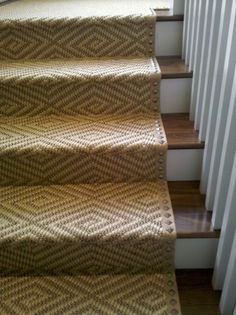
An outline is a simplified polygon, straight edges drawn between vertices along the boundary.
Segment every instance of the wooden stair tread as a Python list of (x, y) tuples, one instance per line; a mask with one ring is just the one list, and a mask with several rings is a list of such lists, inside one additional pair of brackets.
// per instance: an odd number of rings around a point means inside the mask
[(184, 19), (184, 15), (180, 14), (177, 15), (173, 13), (173, 9), (164, 9), (166, 10), (160, 9), (156, 9), (155, 11), (157, 18), (155, 19), (159, 22), (161, 21), (165, 22), (172, 21), (183, 21)]
[(166, 79), (183, 78), (192, 78), (194, 72), (190, 71), (189, 71), (188, 67), (182, 59), (178, 56), (174, 56), (172, 57), (168, 56), (166, 57), (157, 57), (157, 60), (159, 64), (162, 74), (162, 79)]
[(214, 291), (212, 287), (212, 283), (213, 269), (208, 269), (183, 270), (176, 270), (176, 275), (181, 306), (182, 312), (183, 315), (220, 315), (219, 307), (221, 292), (219, 291)]
[(189, 120), (189, 113), (185, 113), (181, 114), (177, 113), (175, 114), (162, 114), (162, 118), (166, 133), (168, 142), (169, 149), (200, 149), (204, 148), (204, 143), (198, 140), (198, 132), (194, 128), (194, 123)]
[(214, 230), (211, 224), (212, 213), (206, 210), (205, 205), (205, 196), (200, 194), (199, 188), (200, 182), (196, 181), (187, 181), (183, 182), (168, 182), (169, 189), (174, 213), (177, 232), (177, 238), (219, 238), (219, 231)]

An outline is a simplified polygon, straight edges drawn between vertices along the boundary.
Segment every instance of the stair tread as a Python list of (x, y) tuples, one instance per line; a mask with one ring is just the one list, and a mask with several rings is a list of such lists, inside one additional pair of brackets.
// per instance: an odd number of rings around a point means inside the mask
[[(165, 181), (156, 181), (158, 182), (136, 183), (118, 183), (96, 184), (62, 185), (40, 186), (8, 186), (0, 187), (1, 199), (0, 203), (2, 219), (1, 218), (0, 243), (13, 238), (15, 241), (25, 239), (38, 237), (40, 242), (40, 237), (57, 240), (58, 238), (72, 240), (78, 237), (85, 241), (98, 237), (97, 241), (103, 242), (109, 240), (115, 241), (114, 236), (118, 238), (117, 242), (127, 239), (132, 236), (143, 238), (147, 237), (170, 237), (174, 230), (172, 211), (169, 207), (160, 210), (161, 218), (159, 216), (158, 206), (168, 204), (167, 185)], [(161, 232), (161, 224), (169, 226), (168, 231)], [(10, 230), (8, 235), (9, 224), (13, 221), (15, 223)]]
[(192, 78), (193, 74), (193, 72), (189, 70), (187, 65), (185, 64), (184, 60), (180, 59), (182, 58), (177, 56), (170, 57), (172, 56), (163, 57), (165, 56), (161, 57), (157, 57), (157, 60), (159, 64), (162, 74), (162, 79), (166, 79), (183, 78)]
[(143, 58), (99, 58), (95, 59), (91, 58), (85, 59), (51, 60), (19, 61), (12, 62), (6, 61), (0, 61), (0, 81), (9, 83), (11, 82), (15, 84), (22, 81), (25, 83), (29, 80), (34, 80), (31, 84), (40, 83), (45, 85), (49, 82), (59, 80), (71, 80), (81, 78), (81, 80), (91, 79), (91, 78), (95, 79), (110, 78), (114, 80), (118, 78), (127, 78), (131, 76), (140, 78), (154, 76), (160, 77), (160, 70), (154, 58), (141, 57)]
[(166, 10), (156, 9), (155, 11), (157, 18), (156, 18), (158, 22), (161, 21), (167, 22), (168, 21), (183, 21), (184, 19), (184, 15), (182, 14), (174, 14), (173, 9)]
[(66, 272), (74, 274), (80, 271), (89, 274), (95, 274), (112, 271), (113, 273), (129, 271), (153, 270), (157, 271), (168, 270), (173, 253), (171, 249), (175, 235), (175, 230), (173, 214), (170, 204), (168, 189), (166, 181), (146, 182), (148, 183), (120, 183), (72, 185), (0, 187), (1, 200), (0, 205), (1, 222), (0, 239), (0, 247), (4, 257), (0, 262), (0, 270), (7, 270), (6, 273), (16, 270), (23, 273), (51, 271), (55, 274)]
[(195, 181), (191, 181), (187, 182), (168, 182), (169, 191), (174, 213), (176, 225), (177, 235), (178, 238), (219, 238), (219, 231), (214, 230), (211, 224), (212, 212), (207, 211), (205, 207), (205, 196), (200, 194), (199, 187), (201, 182)]
[[(16, 314), (25, 314), (26, 308), (28, 314), (62, 314), (66, 315), (73, 314), (128, 314), (132, 315), (137, 314), (150, 315), (155, 309), (155, 313), (166, 314), (174, 313), (179, 307), (179, 301), (173, 293), (177, 291), (174, 273), (170, 274), (161, 273), (161, 274), (118, 275), (76, 276), (64, 276), (2, 277), (0, 279), (0, 285), (2, 294), (1, 305), (3, 309), (17, 310)], [(37, 302), (32, 297), (33, 296), (37, 296)]]
[(175, 114), (162, 114), (162, 118), (167, 138), (168, 144), (168, 149), (200, 149), (204, 148), (204, 142), (200, 141), (198, 135), (198, 131), (194, 130), (194, 122), (189, 120), (189, 114), (187, 113)]
[(167, 144), (165, 134), (159, 114), (154, 115), (131, 115), (77, 115), (73, 116), (61, 115), (26, 117), (0, 117), (0, 149), (1, 153), (0, 166), (0, 185), (27, 185), (79, 183), (112, 182), (151, 180), (165, 177), (164, 157), (167, 149)]
[(62, 113), (71, 115), (82, 114), (118, 114), (158, 112), (159, 106), (159, 84), (161, 76), (160, 70), (155, 58), (95, 58), (80, 59), (19, 61), (15, 62), (4, 61), (0, 62), (0, 115), (13, 116), (27, 116), (57, 114)]
[[(219, 231), (214, 230), (211, 224), (212, 213), (206, 210), (204, 203), (205, 199), (205, 196), (199, 193), (199, 181), (195, 181), (191, 182), (168, 182), (170, 196), (173, 208), (177, 233), (178, 238), (219, 238)], [(94, 185), (83, 185), (66, 185), (22, 187), (0, 187), (1, 197), (2, 204), (7, 204), (4, 200), (4, 195), (9, 198), (11, 195), (11, 203), (17, 204), (16, 200), (22, 201), (25, 205), (28, 204), (31, 209), (35, 207), (35, 210), (40, 210), (40, 206), (42, 202), (46, 204), (53, 209), (56, 204), (56, 207), (61, 197), (61, 205), (62, 209), (65, 201), (69, 199), (73, 200), (73, 194), (75, 194), (75, 201), (78, 199), (77, 190), (87, 191), (87, 195), (84, 196), (88, 198), (94, 198)], [(145, 199), (145, 192), (142, 187), (149, 185), (139, 183), (140, 190), (139, 192), (141, 197)], [(131, 187), (136, 184), (108, 184), (114, 187)], [(42, 198), (35, 198), (36, 192), (39, 191)], [(67, 187), (71, 187), (71, 193), (67, 194)], [(118, 202), (124, 202), (125, 198), (122, 197)], [(54, 189), (57, 193), (49, 194)], [(140, 197), (136, 202), (141, 202)], [(28, 200), (29, 197), (32, 201), (32, 203)], [(49, 196), (48, 200), (45, 196)], [(115, 197), (119, 199), (118, 195)], [(36, 206), (37, 202), (39, 206)], [(52, 215), (56, 215), (53, 212)], [(75, 205), (79, 202), (78, 200)]]
[(20, 150), (21, 153), (25, 151), (30, 152), (42, 152), (57, 150), (78, 151), (89, 152), (104, 149), (109, 150), (134, 148), (136, 147), (159, 146), (164, 148), (167, 144), (164, 132), (160, 119), (160, 114), (147, 115), (139, 114), (130, 114), (128, 115), (78, 115), (74, 116), (64, 115), (51, 115), (43, 117), (38, 116), (32, 117), (0, 117), (0, 147), (1, 153), (11, 153), (15, 150)]

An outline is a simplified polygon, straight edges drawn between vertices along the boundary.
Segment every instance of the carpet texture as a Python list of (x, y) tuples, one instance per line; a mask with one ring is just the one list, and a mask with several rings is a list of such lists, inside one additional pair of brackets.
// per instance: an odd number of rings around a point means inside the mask
[(174, 225), (166, 181), (158, 181), (157, 182), (124, 184), (99, 184), (69, 185), (18, 187), (1, 187), (1, 212), (0, 251), (2, 255), (0, 263), (0, 270), (9, 273), (70, 274), (84, 273), (89, 274), (121, 273), (158, 272), (169, 272), (173, 270), (173, 255)]
[(167, 141), (160, 113), (160, 69), (154, 57), (155, 15), (150, 7), (154, 8), (153, 1), (126, 1), (59, 0), (20, 0), (1, 6), (0, 15), (0, 314), (134, 314), (181, 315), (174, 272), (174, 258), (176, 231), (166, 178), (166, 163)]
[(134, 114), (128, 115), (65, 116), (61, 115), (56, 116), (12, 118), (0, 117), (0, 186), (7, 185), (27, 185), (81, 183), (132, 182), (147, 181), (165, 178), (165, 157), (167, 146), (166, 140), (160, 115), (149, 115)]
[(147, 315), (154, 314), (173, 315), (178, 314), (179, 305), (175, 297), (177, 293), (173, 274), (157, 273), (153, 275), (142, 274), (136, 275), (129, 275), (125, 274), (121, 275), (77, 276), (41, 277), (37, 276), (33, 277), (8, 277), (0, 278), (0, 292), (4, 297), (0, 302), (1, 314), (19, 314), (42, 315), (46, 314), (55, 315), (61, 314), (72, 315), (86, 314), (87, 315), (95, 314), (108, 315), (112, 314)]

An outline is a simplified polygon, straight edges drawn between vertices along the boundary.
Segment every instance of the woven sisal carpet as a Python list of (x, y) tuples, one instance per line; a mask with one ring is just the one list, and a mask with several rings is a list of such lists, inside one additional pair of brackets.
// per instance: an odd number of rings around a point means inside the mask
[(0, 13), (0, 315), (89, 314), (181, 315), (174, 272), (175, 229), (174, 220), (166, 179), (166, 162), (167, 142), (159, 108), (161, 72), (154, 56), (155, 17), (150, 7), (155, 7), (154, 1), (62, 0), (20, 0), (1, 6)]

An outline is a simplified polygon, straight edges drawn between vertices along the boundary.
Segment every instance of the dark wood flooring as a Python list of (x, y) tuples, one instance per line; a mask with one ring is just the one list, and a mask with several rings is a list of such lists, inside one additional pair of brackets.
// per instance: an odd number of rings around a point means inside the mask
[(182, 315), (220, 315), (219, 308), (220, 292), (213, 291), (211, 283), (212, 275), (212, 270), (177, 270), (176, 275), (179, 292), (180, 300), (182, 311)]
[(183, 21), (184, 19), (184, 15), (180, 14), (176, 15), (177, 14), (174, 14), (172, 9), (157, 9), (155, 10), (157, 18), (156, 19), (158, 22), (163, 21), (165, 22), (170, 21)]

